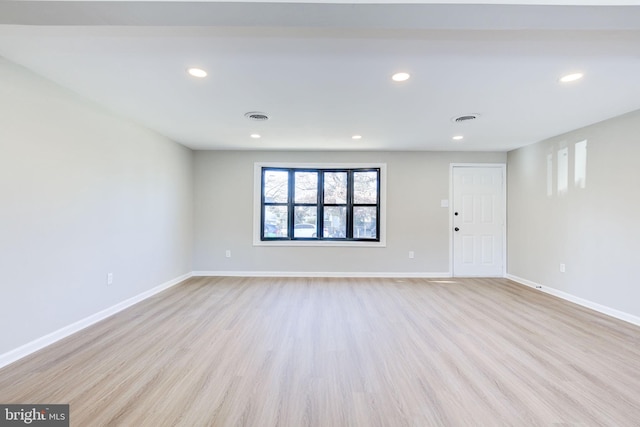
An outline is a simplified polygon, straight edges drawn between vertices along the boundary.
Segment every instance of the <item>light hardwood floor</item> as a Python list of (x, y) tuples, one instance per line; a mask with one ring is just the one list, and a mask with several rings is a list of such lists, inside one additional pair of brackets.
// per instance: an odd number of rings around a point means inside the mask
[(81, 332), (0, 370), (0, 403), (70, 403), (72, 426), (293, 426), (339, 427), (344, 426), (640, 426), (640, 329), (503, 279), (449, 279), (193, 278)]

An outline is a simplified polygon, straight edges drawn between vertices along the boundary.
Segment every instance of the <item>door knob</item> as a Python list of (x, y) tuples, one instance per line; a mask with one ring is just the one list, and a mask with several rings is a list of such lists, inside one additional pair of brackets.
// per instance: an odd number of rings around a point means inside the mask
[(460, 230), (458, 229), (460, 228), (456, 227), (455, 226), (454, 231), (458, 232)]

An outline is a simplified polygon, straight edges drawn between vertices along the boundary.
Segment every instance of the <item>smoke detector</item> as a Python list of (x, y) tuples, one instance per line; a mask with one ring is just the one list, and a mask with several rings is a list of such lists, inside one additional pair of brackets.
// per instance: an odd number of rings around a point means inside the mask
[(250, 120), (255, 121), (265, 121), (269, 119), (268, 115), (266, 113), (258, 112), (254, 112), (249, 112), (245, 113), (245, 117)]
[(468, 115), (463, 115), (452, 118), (451, 120), (456, 123), (460, 123), (467, 122), (478, 119), (481, 116), (478, 114), (466, 114)]

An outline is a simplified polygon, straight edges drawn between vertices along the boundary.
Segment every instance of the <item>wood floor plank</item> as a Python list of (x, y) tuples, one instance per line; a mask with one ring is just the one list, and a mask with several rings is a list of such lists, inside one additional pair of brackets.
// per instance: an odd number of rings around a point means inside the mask
[(382, 426), (638, 426), (640, 418), (640, 328), (502, 279), (256, 278), (224, 277), (191, 279), (0, 370), (0, 403), (70, 403), (72, 426), (293, 426)]

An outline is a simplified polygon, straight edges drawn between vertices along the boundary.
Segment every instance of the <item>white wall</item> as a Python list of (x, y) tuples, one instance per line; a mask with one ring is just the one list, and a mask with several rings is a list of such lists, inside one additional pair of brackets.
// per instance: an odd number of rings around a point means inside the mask
[[(638, 245), (640, 241), (640, 192), (640, 110), (581, 129), (508, 153), (508, 273), (512, 275), (633, 316), (640, 316), (640, 253)], [(587, 139), (587, 168), (585, 189), (574, 184), (575, 143)], [(568, 190), (563, 194), (557, 191), (558, 173), (557, 169), (558, 149), (569, 147)], [(551, 153), (553, 162), (552, 195), (547, 195), (547, 157)], [(561, 274), (559, 266), (563, 262), (566, 266), (566, 272)]]
[[(352, 273), (382, 274), (395, 273), (399, 275), (445, 274), (449, 272), (449, 226), (448, 209), (440, 207), (441, 200), (449, 198), (449, 164), (455, 162), (505, 163), (506, 153), (418, 152), (304, 152), (196, 151), (195, 156), (195, 241), (194, 270), (212, 272)], [(343, 163), (387, 163), (387, 244), (385, 248), (323, 247), (273, 247), (253, 246), (253, 208), (254, 162)], [(408, 259), (408, 251), (415, 251), (415, 259)], [(224, 252), (231, 249), (232, 257), (227, 259)]]
[[(0, 330), (0, 355), (191, 271), (193, 226), (193, 152), (149, 131), (112, 115), (18, 66), (0, 58)], [(114, 283), (107, 287), (106, 276), (109, 271), (114, 273)]]

